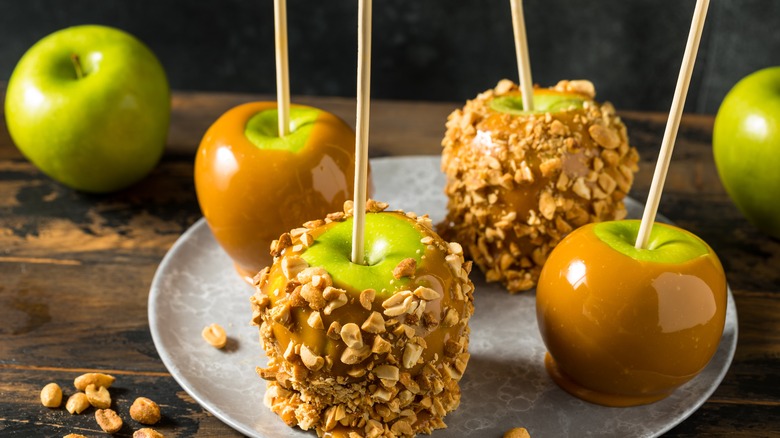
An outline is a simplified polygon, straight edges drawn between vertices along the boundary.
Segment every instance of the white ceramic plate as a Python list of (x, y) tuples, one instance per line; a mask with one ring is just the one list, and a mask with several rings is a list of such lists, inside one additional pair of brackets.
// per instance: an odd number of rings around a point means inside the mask
[[(470, 363), (461, 383), (462, 399), (460, 407), (445, 418), (448, 428), (434, 432), (433, 437), (474, 437), (499, 436), (512, 427), (526, 427), (533, 437), (647, 437), (660, 435), (685, 419), (705, 402), (722, 380), (732, 360), (737, 341), (737, 313), (730, 290), (725, 330), (715, 357), (704, 371), (669, 397), (651, 405), (628, 408), (608, 408), (581, 401), (560, 390), (547, 375), (543, 363), (545, 349), (537, 328), (533, 292), (510, 296), (496, 284), (487, 284), (476, 268), (472, 277), (476, 286), (474, 315), (471, 321)], [(316, 437), (314, 433), (288, 427), (262, 403), (265, 384), (255, 373), (255, 367), (267, 362), (258, 341), (257, 328), (249, 325), (251, 313), (248, 299), (253, 291), (235, 272), (230, 260), (217, 244), (206, 223), (201, 219), (182, 235), (163, 259), (153, 280), (149, 297), (148, 318), (155, 345), (166, 367), (181, 386), (209, 412), (245, 435), (266, 438), (289, 437)], [(429, 214), (436, 223), (444, 218), (446, 203), (443, 193), (444, 177), (439, 171), (439, 157), (397, 157), (372, 160), (372, 169), (376, 190), (374, 198), (390, 203), (391, 208)], [(213, 349), (200, 336), (201, 328), (215, 321), (226, 328), (230, 341), (224, 350)], [(642, 208), (635, 200), (627, 199), (629, 217), (640, 217)]]

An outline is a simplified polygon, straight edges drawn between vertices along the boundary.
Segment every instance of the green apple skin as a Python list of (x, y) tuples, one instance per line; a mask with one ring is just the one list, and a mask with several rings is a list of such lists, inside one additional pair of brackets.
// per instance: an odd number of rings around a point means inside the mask
[(577, 229), (561, 241), (551, 253), (542, 270), (537, 288), (536, 305), (538, 325), (548, 351), (546, 366), (551, 376), (563, 389), (584, 400), (608, 406), (631, 406), (649, 403), (662, 399), (703, 370), (717, 350), (725, 323), (727, 287), (722, 265), (713, 250), (698, 237), (678, 227), (656, 223), (652, 229), (647, 250), (634, 247), (640, 223), (636, 219), (589, 224)]
[(351, 261), (352, 233), (353, 219), (351, 218), (337, 224), (315, 239), (314, 243), (301, 255), (310, 266), (319, 266), (330, 272), (335, 284), (359, 292), (366, 289), (374, 289), (381, 296), (387, 297), (400, 290), (409, 282), (409, 278), (393, 279), (393, 270), (402, 260), (412, 257), (419, 266), (426, 247), (420, 240), (426, 235), (418, 224), (414, 226), (408, 221), (390, 214), (367, 214), (364, 233), (365, 237), (364, 245), (366, 256), (366, 264), (356, 264)]
[(746, 217), (759, 229), (776, 238), (780, 238), (780, 203), (777, 199), (777, 193), (780, 188), (780, 114), (780, 66), (760, 70), (742, 79), (731, 89), (722, 102), (715, 119), (713, 133), (713, 154), (720, 178), (729, 196)]
[(534, 110), (529, 112), (524, 109), (521, 95), (510, 95), (497, 97), (491, 101), (490, 106), (493, 110), (514, 115), (520, 115), (539, 114), (547, 112), (556, 112), (574, 109), (581, 109), (584, 103), (587, 99), (580, 95), (572, 93), (566, 93), (558, 92), (547, 89), (535, 89), (533, 98)]
[[(134, 37), (120, 30), (104, 26), (84, 25), (64, 29), (46, 36), (30, 48), (19, 61), (9, 80), (5, 104), (5, 112), (9, 133), (20, 151), (35, 165), (51, 178), (80, 191), (99, 193), (112, 192), (126, 187), (140, 180), (154, 168), (163, 153), (170, 119), (170, 90), (164, 69), (151, 50)], [(75, 54), (83, 71), (80, 77), (72, 59)]]

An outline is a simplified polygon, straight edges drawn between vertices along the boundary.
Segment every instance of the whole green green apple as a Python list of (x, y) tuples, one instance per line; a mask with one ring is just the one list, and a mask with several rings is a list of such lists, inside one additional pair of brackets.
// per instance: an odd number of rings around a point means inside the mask
[(635, 248), (640, 222), (632, 219), (589, 224), (577, 229), (562, 240), (551, 253), (542, 270), (537, 288), (536, 304), (538, 325), (548, 351), (545, 361), (550, 375), (564, 390), (587, 401), (610, 406), (629, 406), (649, 403), (662, 399), (703, 370), (717, 350), (725, 323), (727, 287), (722, 265), (713, 250), (695, 235), (677, 227), (654, 223), (646, 249)]
[(740, 80), (725, 97), (719, 109), (714, 123), (713, 138), (713, 150), (715, 161), (722, 183), (734, 203), (757, 228), (780, 239), (780, 204), (777, 200), (777, 193), (780, 188), (780, 67), (771, 67), (756, 72)]
[(50, 177), (77, 190), (98, 193), (112, 192), (130, 185), (147, 175), (159, 161), (165, 145), (170, 116), (170, 90), (164, 69), (153, 53), (139, 40), (125, 32), (105, 26), (85, 25), (63, 29), (46, 36), (30, 48), (19, 61), (9, 80), (5, 104), (5, 114), (9, 132), (15, 144), (28, 159)]

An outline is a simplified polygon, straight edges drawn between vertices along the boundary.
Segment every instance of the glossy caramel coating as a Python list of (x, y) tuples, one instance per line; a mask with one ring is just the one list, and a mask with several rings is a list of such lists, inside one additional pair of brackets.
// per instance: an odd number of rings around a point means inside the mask
[(624, 218), (626, 213), (623, 201), (630, 188), (637, 170), (638, 154), (629, 144), (625, 126), (609, 103), (595, 103), (593, 85), (586, 81), (562, 81), (553, 88), (535, 88), (535, 97), (556, 96), (584, 100), (581, 108), (574, 107), (550, 112), (513, 114), (496, 110), (491, 105), (494, 99), (521, 95), (518, 86), (505, 79), (494, 88), (483, 93), (449, 116), (443, 146), (441, 167), (447, 176), (448, 215), (438, 229), (445, 238), (460, 242), (467, 253), (485, 274), (488, 281), (501, 281), (511, 294), (534, 287), (547, 255), (566, 234), (586, 223)]
[(727, 288), (722, 266), (714, 253), (673, 264), (636, 260), (617, 251), (597, 237), (590, 224), (575, 231), (557, 246), (546, 263), (537, 287), (537, 318), (542, 337), (549, 351), (546, 361), (547, 368), (553, 378), (563, 389), (587, 401), (609, 406), (633, 406), (660, 400), (702, 371), (717, 350), (725, 323)]
[[(255, 277), (257, 293), (252, 297), (253, 322), (260, 326), (261, 341), (270, 360), (267, 368), (258, 370), (259, 374), (270, 382), (265, 403), (289, 425), (317, 431), (320, 436), (345, 436), (350, 430), (369, 435), (383, 429), (386, 436), (407, 436), (444, 427), (443, 416), (458, 406), (460, 397), (459, 381), (468, 361), (468, 321), (473, 311), (473, 285), (468, 278), (471, 264), (464, 262), (460, 245), (447, 243), (432, 231), (429, 219), (399, 212), (371, 212), (367, 214), (393, 215), (415, 227), (425, 241), (424, 255), (410, 276), (394, 280), (385, 292), (361, 290), (336, 282), (324, 269), (307, 265), (302, 258), (308, 246), (329, 229), (350, 218), (350, 210), (345, 214), (330, 215), (328, 221), (318, 221), (284, 235), (276, 242), (274, 263)], [(351, 350), (345, 328), (359, 327), (359, 346)], [(366, 354), (356, 359), (349, 352), (364, 349)], [(403, 308), (402, 301), (411, 305)]]
[[(348, 125), (331, 113), (320, 111), (305, 147), (297, 152), (258, 148), (246, 138), (245, 129), (249, 120), (259, 112), (276, 109), (276, 102), (251, 102), (233, 108), (222, 115), (207, 131), (198, 149), (195, 161), (195, 186), (202, 211), (217, 241), (233, 260), (239, 272), (249, 280), (262, 268), (272, 263), (267, 251), (270, 243), (284, 232), (305, 222), (339, 209), (353, 192), (355, 134)], [(310, 108), (293, 104), (291, 108)]]

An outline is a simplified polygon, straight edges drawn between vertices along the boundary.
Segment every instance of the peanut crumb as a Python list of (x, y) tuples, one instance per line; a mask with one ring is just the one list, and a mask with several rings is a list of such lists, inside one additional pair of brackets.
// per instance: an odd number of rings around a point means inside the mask
[(519, 427), (521, 428), (515, 428), (511, 429), (504, 434), (502, 438), (530, 438), (530, 434), (528, 432), (525, 428)]

